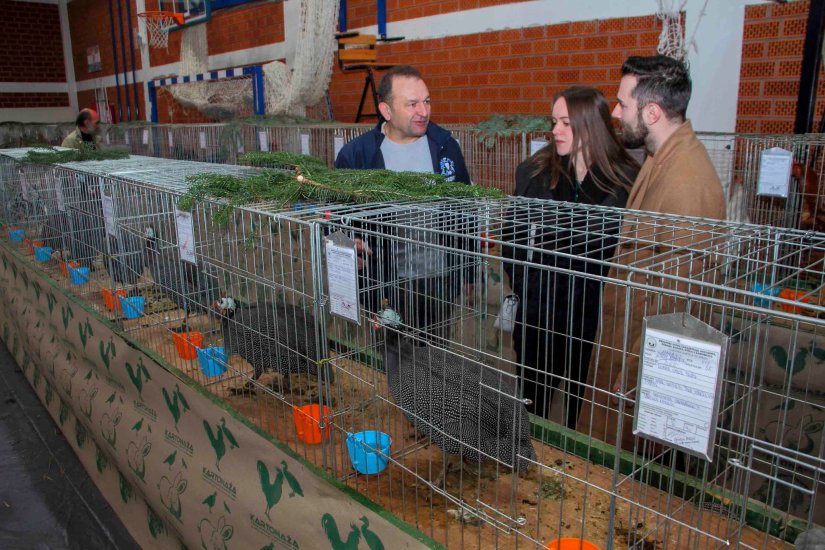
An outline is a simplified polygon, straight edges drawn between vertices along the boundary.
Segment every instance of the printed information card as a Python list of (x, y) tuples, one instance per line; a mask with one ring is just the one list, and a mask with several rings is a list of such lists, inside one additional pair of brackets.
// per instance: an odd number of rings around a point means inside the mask
[[(690, 323), (674, 326), (674, 314), (648, 318), (642, 340), (636, 407), (633, 433), (654, 439), (710, 461), (712, 457), (712, 447), (720, 394), (720, 377), (727, 337), (688, 315), (675, 314), (675, 317), (690, 319)], [(664, 317), (669, 327), (654, 327)], [(701, 332), (692, 331), (691, 324), (701, 324)]]
[(358, 292), (358, 276), (357, 255), (355, 242), (339, 231), (328, 237), (325, 242), (327, 267), (327, 272), (330, 306), (330, 313), (354, 322), (360, 325), (360, 318)]

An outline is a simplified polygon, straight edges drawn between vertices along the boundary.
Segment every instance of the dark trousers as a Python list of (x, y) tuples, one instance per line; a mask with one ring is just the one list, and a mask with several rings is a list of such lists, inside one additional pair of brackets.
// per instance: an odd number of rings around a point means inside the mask
[(460, 287), (458, 277), (438, 277), (407, 280), (402, 280), (397, 290), (398, 294), (395, 302), (399, 304), (400, 312), (404, 323), (416, 329), (421, 332), (421, 337), (429, 341), (449, 339), (452, 320), (453, 303)]

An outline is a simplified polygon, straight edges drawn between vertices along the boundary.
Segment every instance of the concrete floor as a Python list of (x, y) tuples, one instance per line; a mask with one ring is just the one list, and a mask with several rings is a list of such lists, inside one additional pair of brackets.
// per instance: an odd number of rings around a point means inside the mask
[(102, 496), (26, 380), (5, 346), (0, 341), (0, 550), (88, 549), (132, 549), (138, 546)]

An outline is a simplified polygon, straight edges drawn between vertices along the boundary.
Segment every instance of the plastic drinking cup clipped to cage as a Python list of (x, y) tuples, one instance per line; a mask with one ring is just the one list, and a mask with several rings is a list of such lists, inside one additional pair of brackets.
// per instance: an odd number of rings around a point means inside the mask
[(69, 270), (78, 268), (80, 265), (79, 263), (71, 261), (70, 262), (60, 261), (60, 269), (61, 273), (64, 278), (69, 278)]
[(586, 540), (578, 538), (561, 538), (550, 541), (545, 548), (548, 550), (600, 550), (598, 546)]
[(36, 240), (24, 239), (25, 253), (28, 255), (33, 255), (35, 249), (43, 246), (45, 244), (40, 240)]
[(317, 444), (330, 438), (330, 411), (328, 407), (315, 404), (299, 407), (293, 405), (293, 415), (297, 434), (300, 441), (309, 444)]
[(388, 434), (378, 431), (365, 431), (361, 432), (348, 434), (346, 442), (349, 455), (353, 468), (361, 474), (376, 474), (381, 472), (386, 468), (390, 451), (391, 438)]
[(9, 232), (9, 237), (12, 242), (19, 242), (23, 241), (25, 234), (25, 229), (10, 229)]
[(42, 263), (51, 260), (51, 255), (53, 250), (52, 247), (43, 246), (41, 247), (35, 247), (34, 250), (35, 260)]
[(198, 355), (198, 349), (203, 347), (203, 333), (196, 331), (188, 332), (173, 332), (172, 337), (176, 350), (180, 358), (187, 360), (195, 359)]
[(120, 301), (120, 297), (127, 297), (128, 295), (126, 289), (118, 289), (113, 292), (110, 288), (103, 288), (101, 291), (105, 308), (110, 311), (121, 311)]
[(208, 347), (206, 348), (197, 348), (197, 354), (200, 367), (203, 374), (208, 377), (216, 377), (221, 375), (226, 371), (226, 367), (225, 363), (227, 358), (223, 347)]
[(120, 307), (125, 319), (134, 319), (140, 317), (144, 314), (145, 302), (145, 296), (134, 296), (130, 297), (126, 296), (119, 296)]
[[(777, 296), (780, 292), (780, 288), (774, 287), (760, 283), (754, 283), (751, 288), (751, 292), (763, 294), (767, 296)], [(771, 300), (767, 298), (754, 298), (754, 305), (758, 307), (771, 307)]]
[(81, 285), (85, 284), (89, 281), (90, 273), (90, 268), (86, 267), (69, 267), (69, 277), (72, 284), (77, 285)]

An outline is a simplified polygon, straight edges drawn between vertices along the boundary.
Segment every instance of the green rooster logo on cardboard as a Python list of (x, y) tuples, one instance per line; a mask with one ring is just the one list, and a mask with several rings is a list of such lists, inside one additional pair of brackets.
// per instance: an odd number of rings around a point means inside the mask
[(211, 445), (216, 455), (216, 468), (220, 471), (219, 464), (221, 460), (227, 453), (227, 441), (231, 449), (240, 447), (234, 436), (226, 425), (224, 417), (221, 417), (220, 421), (215, 427), (215, 431), (212, 430), (212, 427), (207, 420), (203, 421), (204, 428), (209, 439)]
[(170, 395), (166, 388), (162, 388), (162, 392), (165, 402), (173, 417), (176, 432), (178, 428), (178, 423), (184, 411), (191, 410), (181, 391), (178, 384), (175, 384), (175, 388), (171, 393), (172, 397), (170, 399)]

